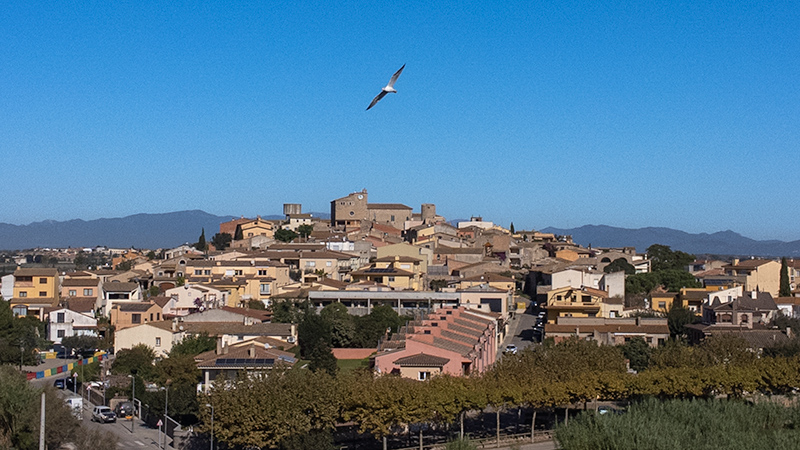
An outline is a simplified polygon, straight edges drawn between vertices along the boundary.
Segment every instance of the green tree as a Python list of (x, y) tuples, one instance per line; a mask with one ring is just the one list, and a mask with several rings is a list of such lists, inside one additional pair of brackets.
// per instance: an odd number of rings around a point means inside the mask
[(672, 251), (669, 246), (657, 244), (652, 244), (646, 251), (648, 256), (651, 260), (651, 267), (653, 271), (670, 270), (685, 270), (685, 267), (695, 260), (695, 255), (688, 254), (681, 251)]
[(224, 250), (229, 247), (233, 238), (229, 233), (217, 233), (211, 238), (211, 243), (216, 249), (220, 251)]
[(257, 310), (266, 310), (266, 306), (264, 305), (263, 301), (256, 299), (252, 299), (247, 302), (247, 308)]
[(680, 305), (673, 304), (667, 314), (668, 325), (672, 338), (686, 338), (686, 325), (698, 322), (700, 318), (692, 311)]
[(156, 259), (157, 256), (155, 252), (156, 251), (149, 251), (146, 256), (148, 260), (152, 260)]
[(329, 325), (331, 332), (331, 345), (335, 348), (345, 348), (350, 346), (353, 340), (355, 333), (355, 327), (354, 316), (350, 315), (346, 306), (339, 302), (333, 302), (323, 308), (320, 312), (320, 317)]
[(197, 250), (202, 251), (206, 251), (207, 249), (207, 245), (205, 235), (204, 228), (202, 228), (201, 234), (199, 237), (198, 242), (194, 244), (194, 246)]
[(150, 297), (154, 297), (160, 295), (161, 291), (160, 287), (157, 285), (152, 285), (148, 290), (148, 296)]
[(115, 359), (111, 369), (111, 373), (122, 375), (128, 375), (132, 374), (134, 370), (137, 370), (137, 376), (146, 380), (153, 380), (155, 375), (154, 365), (155, 353), (152, 348), (144, 344), (139, 344), (129, 349), (122, 349), (117, 351)]
[(290, 242), (297, 238), (298, 234), (291, 230), (281, 228), (276, 231), (274, 235), (275, 239), (279, 241), (286, 242)]
[(242, 230), (241, 224), (237, 224), (235, 230), (233, 238), (233, 240), (238, 240), (236, 241), (242, 240), (244, 239), (243, 232), (243, 228)]
[(784, 256), (781, 260), (780, 278), (779, 291), (778, 295), (781, 297), (789, 297), (792, 295), (791, 292), (790, 282), (788, 270), (788, 265), (787, 261)]
[(618, 258), (603, 268), (604, 273), (611, 273), (620, 271), (624, 271), (627, 275), (631, 275), (635, 274), (635, 267), (628, 262), (625, 258)]
[(71, 336), (62, 338), (62, 345), (67, 348), (72, 349), (83, 357), (88, 357), (93, 355), (96, 350), (100, 347), (100, 341), (96, 336), (82, 335)]
[(645, 370), (649, 367), (650, 361), (651, 348), (642, 337), (633, 337), (627, 342), (621, 345), (620, 348), (626, 359), (628, 359), (630, 368), (638, 372)]
[(172, 349), (169, 354), (170, 357), (184, 355), (195, 356), (204, 352), (216, 349), (216, 338), (210, 336), (205, 332), (200, 334), (189, 336), (185, 338), (178, 343), (173, 345)]
[(309, 224), (302, 224), (304, 225), (299, 225), (297, 228), (297, 232), (301, 238), (308, 238), (311, 234), (313, 231), (313, 226)]
[(511, 222), (510, 227), (510, 229), (509, 230), (512, 235), (515, 234), (515, 228), (513, 222)]

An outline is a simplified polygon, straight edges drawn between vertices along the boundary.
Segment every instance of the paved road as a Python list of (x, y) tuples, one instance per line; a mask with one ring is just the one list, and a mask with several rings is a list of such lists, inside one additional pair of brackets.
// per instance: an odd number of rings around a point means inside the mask
[(161, 440), (158, 430), (146, 427), (142, 421), (137, 419), (135, 421), (132, 434), (130, 420), (120, 420), (115, 423), (99, 423), (91, 421), (91, 404), (87, 404), (84, 413), (83, 425), (91, 429), (97, 429), (103, 433), (115, 436), (118, 441), (118, 448), (123, 449), (130, 449), (159, 448), (158, 444)]
[(513, 344), (520, 350), (535, 343), (533, 335), (533, 328), (536, 322), (536, 317), (531, 307), (529, 302), (527, 302), (528, 306), (524, 311), (518, 309), (511, 321), (509, 331), (502, 344), (498, 357), (502, 354), (502, 350), (509, 344)]

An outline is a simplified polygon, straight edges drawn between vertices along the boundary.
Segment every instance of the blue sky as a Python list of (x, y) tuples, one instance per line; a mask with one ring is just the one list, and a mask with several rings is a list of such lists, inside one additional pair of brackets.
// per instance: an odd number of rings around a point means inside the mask
[[(694, 232), (732, 230), (757, 239), (800, 240), (796, 183), (800, 161), (800, 4), (792, 2), (449, 2), (291, 2), (11, 2), (0, 5), (0, 164), (3, 174), (0, 222), (23, 224), (43, 220), (90, 219), (201, 208), (210, 213), (252, 216), (281, 213), (282, 203), (302, 203), (304, 211), (329, 211), (329, 201), (366, 187), (372, 202), (437, 205), (437, 211), (449, 219), (478, 215), (506, 226), (531, 229), (601, 224), (624, 227), (664, 226)], [(392, 93), (367, 113), (366, 106), (401, 65), (407, 64)]]

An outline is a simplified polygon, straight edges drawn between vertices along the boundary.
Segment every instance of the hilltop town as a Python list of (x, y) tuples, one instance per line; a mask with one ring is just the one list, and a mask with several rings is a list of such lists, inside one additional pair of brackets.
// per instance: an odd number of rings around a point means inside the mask
[[(479, 217), (453, 224), (437, 213), (435, 204), (421, 204), (418, 211), (399, 203), (370, 203), (366, 189), (331, 201), (330, 219), (321, 219), (303, 212), (300, 204), (285, 204), (282, 220), (242, 217), (221, 223), (218, 230), (199, 230), (197, 242), (167, 249), (105, 248), (38, 249), (34, 254), (9, 256), (15, 266), (2, 277), (0, 293), (15, 318), (36, 322), (44, 334), (23, 343), (5, 362), (37, 360), (45, 344), (69, 358), (88, 351), (103, 361), (85, 381), (102, 381), (103, 396), (87, 391), (94, 404), (134, 399), (126, 375), (141, 376), (142, 396), (151, 396), (149, 404), (159, 403), (158, 389), (170, 389), (168, 379), (183, 378), (182, 406), (160, 405), (193, 425), (210, 419), (197, 396), (230, 396), (231, 382), (244, 374), (264, 374), (295, 370), (336, 374), (344, 370), (417, 381), (438, 380), (444, 375), (465, 379), (482, 376), (528, 351), (574, 341), (593, 342), (594, 348), (626, 348), (620, 367), (631, 374), (648, 368), (636, 356), (658, 351), (676, 340), (700, 348), (709, 340), (732, 336), (753, 355), (793, 342), (792, 321), (800, 317), (800, 259), (701, 259), (663, 245), (652, 245), (644, 254), (631, 247), (601, 248), (577, 246), (570, 236), (507, 228)], [(159, 364), (180, 354), (192, 356), (183, 362), (184, 373), (159, 374)], [(582, 396), (553, 399), (553, 406), (569, 404)], [(249, 443), (223, 433), (218, 438), (239, 445)], [(124, 366), (135, 355), (146, 367)], [(380, 428), (382, 437), (393, 435), (391, 428)], [(32, 370), (31, 380), (49, 376)]]

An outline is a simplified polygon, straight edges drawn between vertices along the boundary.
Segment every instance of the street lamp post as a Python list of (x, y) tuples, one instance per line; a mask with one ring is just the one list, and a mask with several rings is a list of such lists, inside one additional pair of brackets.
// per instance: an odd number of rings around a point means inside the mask
[(132, 399), (131, 404), (132, 410), (131, 433), (135, 432), (134, 431), (134, 426), (136, 417), (135, 412), (136, 414), (135, 407), (135, 376), (137, 373), (137, 369), (131, 369), (132, 389)]
[(213, 450), (214, 444), (214, 409), (213, 405), (209, 404), (206, 404), (206, 407), (210, 407), (211, 409), (211, 433), (210, 446), (210, 450)]
[(166, 449), (167, 439), (167, 428), (168, 406), (168, 399), (169, 385), (171, 384), (171, 380), (167, 379), (165, 383), (165, 403), (164, 416), (163, 427), (164, 437), (163, 448)]

